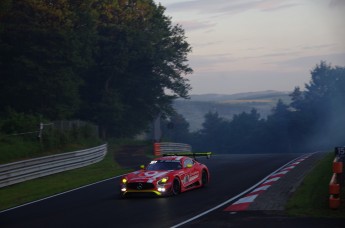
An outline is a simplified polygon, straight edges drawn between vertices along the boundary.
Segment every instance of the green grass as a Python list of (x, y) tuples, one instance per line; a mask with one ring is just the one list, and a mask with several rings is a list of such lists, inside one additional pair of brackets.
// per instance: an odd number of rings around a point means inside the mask
[(27, 159), (31, 157), (39, 156), (42, 152), (42, 150), (39, 143), (37, 142), (27, 141), (20, 139), (7, 138), (7, 139), (2, 138), (1, 140), (0, 138), (0, 164), (3, 164), (16, 161), (22, 159)]
[(53, 148), (46, 149), (40, 144), (38, 140), (29, 140), (18, 137), (17, 138), (5, 137), (0, 137), (0, 165), (12, 162), (38, 157), (51, 155), (59, 153), (74, 151), (88, 148), (97, 146), (102, 144), (101, 140), (94, 138), (86, 139), (82, 139), (75, 143), (67, 143), (63, 145), (57, 146)]
[(300, 216), (323, 217), (340, 217), (345, 218), (345, 191), (344, 187), (340, 190), (342, 191), (341, 198), (342, 201), (339, 209), (329, 209), (329, 184), (332, 174), (332, 164), (334, 157), (334, 153), (331, 153), (322, 160), (316, 166), (309, 175), (307, 175), (301, 185), (290, 199), (287, 205), (287, 214), (294, 216)]
[(114, 143), (110, 143), (106, 157), (102, 161), (92, 165), (77, 169), (32, 180), (6, 187), (0, 188), (0, 211), (9, 208), (46, 197), (92, 183), (109, 178), (128, 172), (129, 170), (122, 169), (114, 160), (114, 155), (120, 146), (120, 145)]

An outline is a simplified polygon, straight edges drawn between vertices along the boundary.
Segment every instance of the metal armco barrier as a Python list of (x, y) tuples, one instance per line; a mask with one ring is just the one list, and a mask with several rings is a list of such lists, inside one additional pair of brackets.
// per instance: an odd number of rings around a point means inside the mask
[(188, 144), (178, 143), (166, 142), (162, 142), (160, 143), (154, 143), (154, 155), (156, 156), (160, 156), (164, 153), (177, 152), (191, 152), (192, 149), (190, 145)]
[(33, 179), (57, 173), (86, 166), (100, 161), (102, 160), (107, 152), (107, 144), (96, 147), (72, 152), (65, 153), (49, 156), (32, 159), (11, 163), (0, 165), (0, 187), (8, 186), (14, 184)]
[(340, 197), (341, 187), (343, 184), (343, 179), (342, 181), (343, 175), (343, 164), (345, 153), (345, 147), (336, 147), (335, 150), (335, 160), (334, 158), (332, 169), (333, 167), (333, 173), (329, 186), (329, 192), (330, 196), (329, 201), (329, 207), (332, 209), (336, 209), (340, 207)]

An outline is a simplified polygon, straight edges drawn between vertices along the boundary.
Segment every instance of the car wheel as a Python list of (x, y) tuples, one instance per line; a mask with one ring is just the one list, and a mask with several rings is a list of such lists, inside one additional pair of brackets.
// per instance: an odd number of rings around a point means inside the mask
[(201, 186), (206, 186), (208, 183), (208, 174), (206, 170), (203, 170), (202, 173), (201, 182)]
[(181, 191), (181, 185), (180, 180), (176, 177), (173, 182), (172, 189), (172, 195), (178, 195)]

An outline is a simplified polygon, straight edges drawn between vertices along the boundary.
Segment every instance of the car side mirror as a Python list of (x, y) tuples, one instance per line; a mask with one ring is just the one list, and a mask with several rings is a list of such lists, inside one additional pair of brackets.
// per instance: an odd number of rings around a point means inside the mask
[(140, 169), (145, 169), (145, 166), (144, 165), (140, 165)]

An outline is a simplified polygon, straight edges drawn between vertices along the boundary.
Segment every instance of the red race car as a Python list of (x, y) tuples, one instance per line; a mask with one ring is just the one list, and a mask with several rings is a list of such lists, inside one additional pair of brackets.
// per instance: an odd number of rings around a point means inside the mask
[[(164, 154), (163, 157), (157, 158), (149, 163), (146, 168), (142, 166), (142, 169), (128, 174), (121, 178), (120, 189), (120, 193), (121, 197), (132, 195), (146, 194), (159, 196), (172, 195), (177, 195), (182, 192), (207, 185), (210, 180), (210, 174), (206, 165), (199, 163), (195, 158), (197, 156), (205, 156), (210, 157), (211, 152), (207, 152), (205, 153), (188, 153), (168, 154)], [(188, 157), (186, 156), (193, 156), (194, 158)]]

